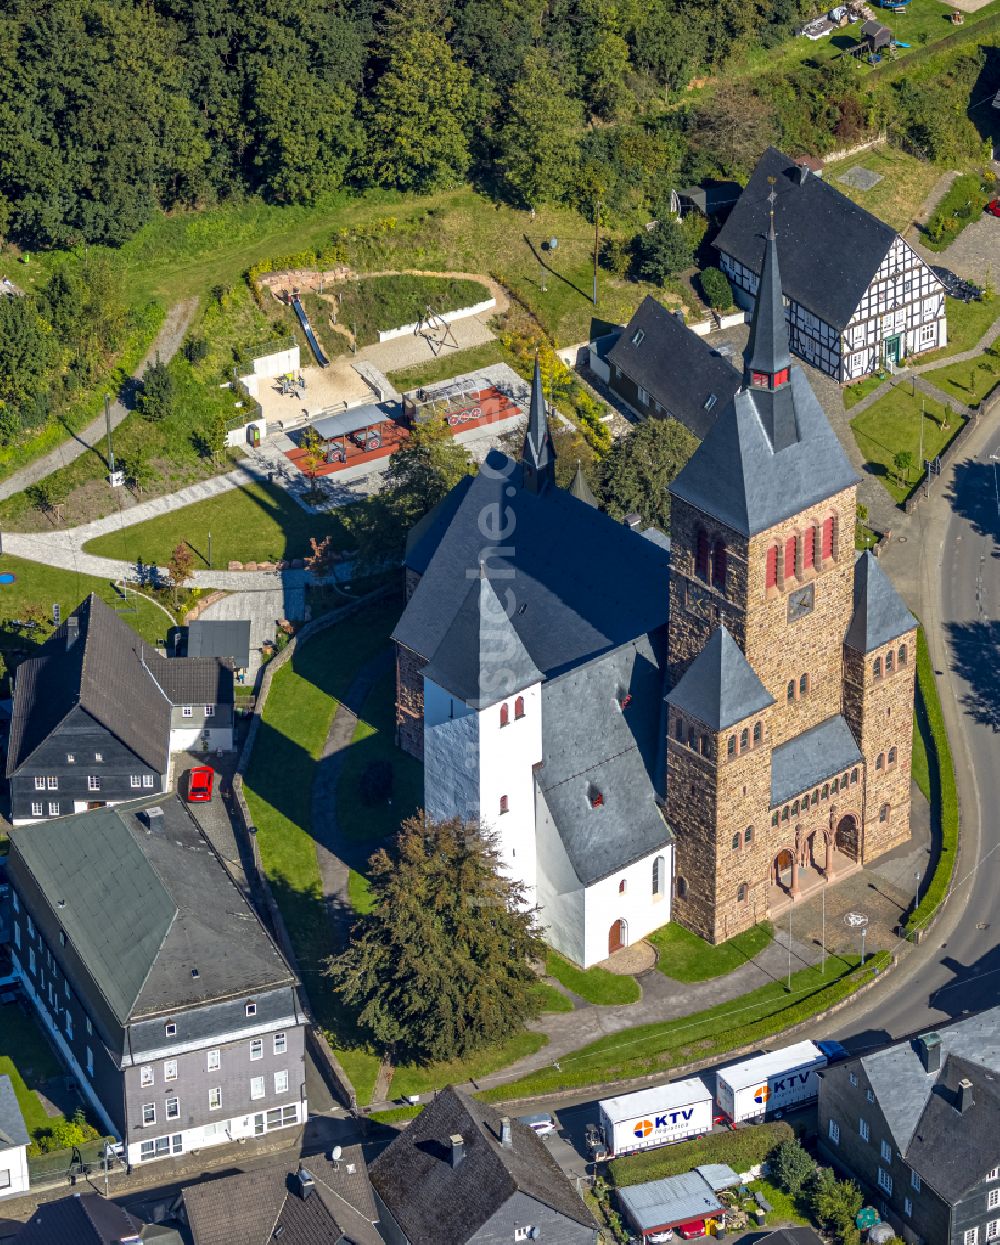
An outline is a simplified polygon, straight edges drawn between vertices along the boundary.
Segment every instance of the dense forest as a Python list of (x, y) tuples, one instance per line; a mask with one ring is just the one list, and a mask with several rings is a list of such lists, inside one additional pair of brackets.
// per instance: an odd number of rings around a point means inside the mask
[[(769, 140), (808, 149), (856, 137), (874, 122), (878, 101), (861, 95), (850, 60), (794, 77), (755, 76), (738, 90), (685, 104), (682, 92), (696, 75), (711, 74), (790, 36), (814, 5), (808, 0), (312, 0), (7, 0), (0, 22), (0, 233), (34, 248), (94, 243), (121, 244), (159, 208), (208, 205), (236, 195), (261, 194), (274, 203), (307, 203), (344, 184), (428, 191), (470, 179), (490, 194), (527, 206), (555, 200), (588, 208), (597, 194), (612, 213), (650, 204), (666, 180), (743, 173)], [(919, 93), (890, 107), (897, 125), (925, 132), (923, 147), (934, 146), (934, 101)]]

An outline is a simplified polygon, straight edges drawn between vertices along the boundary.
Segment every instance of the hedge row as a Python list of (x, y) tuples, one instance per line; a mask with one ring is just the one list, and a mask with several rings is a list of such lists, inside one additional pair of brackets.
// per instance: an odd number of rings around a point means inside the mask
[(616, 1186), (622, 1187), (681, 1174), (707, 1163), (724, 1163), (740, 1174), (763, 1162), (777, 1145), (794, 1138), (794, 1131), (787, 1121), (771, 1121), (757, 1126), (722, 1132), (711, 1133), (699, 1139), (675, 1144), (612, 1160), (608, 1168), (608, 1175)]
[(956, 862), (959, 830), (959, 806), (953, 760), (924, 631), (921, 626), (917, 639), (917, 671), (918, 715), (922, 714), (929, 727), (928, 757), (932, 808), (932, 817), (936, 801), (941, 837), (940, 850), (934, 873), (927, 885), (923, 896), (907, 921), (906, 930), (908, 936), (925, 927), (948, 893)]

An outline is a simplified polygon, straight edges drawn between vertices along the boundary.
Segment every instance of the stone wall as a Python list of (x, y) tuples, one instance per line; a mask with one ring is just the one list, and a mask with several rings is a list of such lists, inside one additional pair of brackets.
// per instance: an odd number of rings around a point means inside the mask
[(422, 671), (428, 662), (412, 650), (398, 643), (396, 649), (396, 744), (415, 758), (422, 761), (424, 753), (423, 726), (423, 684)]

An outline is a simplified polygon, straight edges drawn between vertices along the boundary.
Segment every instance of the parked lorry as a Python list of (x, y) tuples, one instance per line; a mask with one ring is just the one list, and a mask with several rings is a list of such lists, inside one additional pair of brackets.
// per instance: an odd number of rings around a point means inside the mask
[(712, 1092), (701, 1078), (691, 1078), (599, 1102), (599, 1128), (606, 1150), (605, 1157), (611, 1158), (703, 1135), (711, 1131), (713, 1124)]
[(812, 1041), (805, 1041), (749, 1059), (716, 1072), (716, 1099), (720, 1110), (728, 1120), (735, 1124), (760, 1121), (767, 1117), (779, 1117), (787, 1110), (818, 1097), (818, 1072), (828, 1065), (828, 1056)]

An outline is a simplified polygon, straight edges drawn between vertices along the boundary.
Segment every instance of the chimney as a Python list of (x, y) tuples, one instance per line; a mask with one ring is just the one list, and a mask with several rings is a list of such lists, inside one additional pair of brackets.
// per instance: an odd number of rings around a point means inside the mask
[(956, 1106), (959, 1113), (964, 1115), (974, 1105), (973, 1088), (971, 1081), (967, 1078), (963, 1078), (959, 1083), (958, 1089)]
[(626, 527), (633, 531), (637, 530), (641, 527), (642, 519), (639, 514), (634, 512), (624, 516), (623, 523)]
[(941, 1053), (940, 1049), (941, 1041), (939, 1034), (934, 1031), (918, 1036), (916, 1043), (918, 1053), (925, 1071), (928, 1075), (937, 1074), (941, 1067)]
[(801, 185), (805, 183), (810, 174), (810, 170), (807, 165), (800, 163), (795, 165), (795, 180), (796, 184)]
[(509, 1149), (513, 1148), (511, 1123), (510, 1118), (505, 1116), (501, 1118), (501, 1143), (502, 1147)]
[(65, 641), (67, 650), (71, 649), (79, 638), (79, 620), (77, 616), (70, 616), (66, 621), (66, 626)]
[(298, 1194), (303, 1201), (307, 1200), (313, 1192), (315, 1188), (315, 1179), (311, 1173), (305, 1168), (300, 1166), (297, 1172), (296, 1179), (296, 1185)]
[(457, 1168), (461, 1163), (465, 1156), (463, 1137), (459, 1134), (454, 1134), (449, 1137), (452, 1168)]

